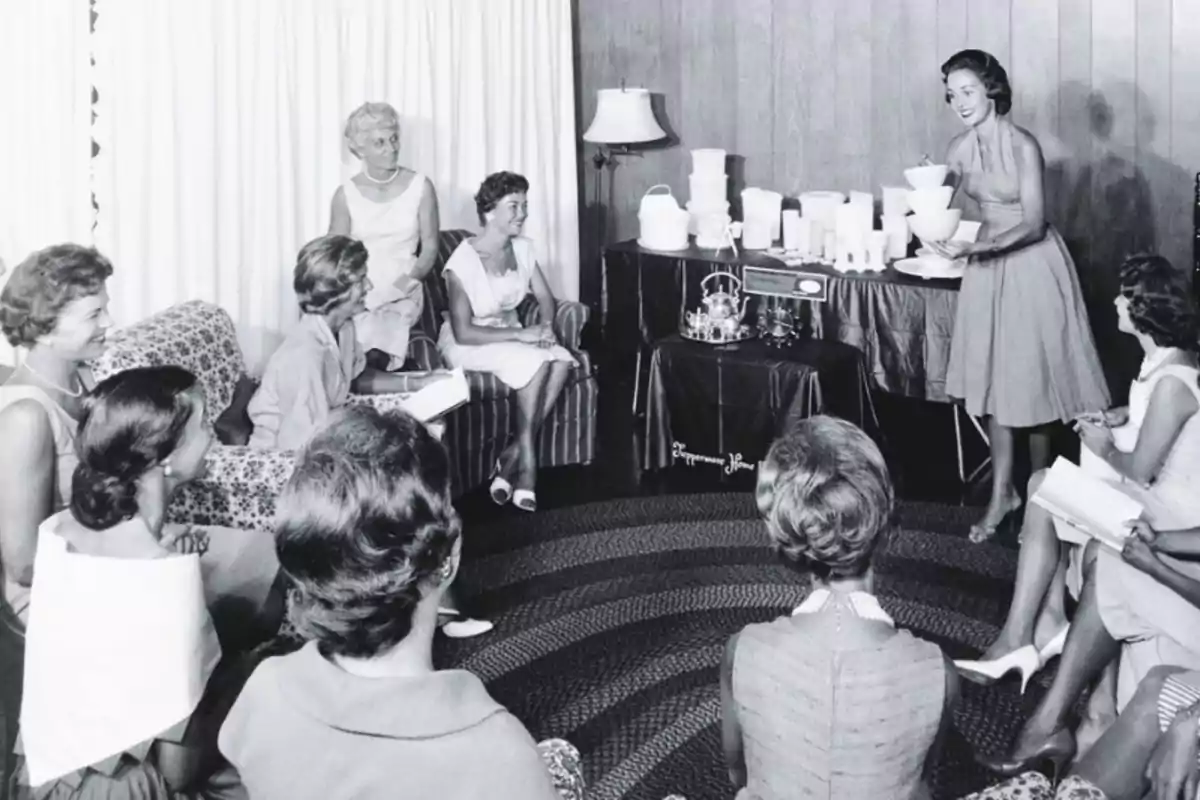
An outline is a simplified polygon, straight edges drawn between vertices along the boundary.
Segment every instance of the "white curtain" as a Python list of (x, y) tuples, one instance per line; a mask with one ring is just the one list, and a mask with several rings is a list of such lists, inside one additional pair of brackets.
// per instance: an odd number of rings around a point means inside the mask
[[(32, 251), (61, 242), (92, 243), (92, 211), (90, 190), (91, 124), (91, 98), (88, 0), (0, 0), (0, 123), (0, 263), (0, 286), (14, 267)], [(14, 353), (0, 336), (0, 363), (13, 364)]]
[(555, 294), (572, 300), (578, 297), (578, 228), (570, 0), (96, 0), (95, 52), (97, 92), (95, 187), (98, 205), (97, 246), (114, 260), (113, 305), (119, 324), (193, 297), (218, 303), (234, 316), (251, 369), (259, 368), (297, 312), (290, 284), (295, 255), (302, 243), (327, 231), (331, 194), (359, 166), (343, 145), (342, 130), (347, 114), (366, 100), (390, 102), (402, 117), (402, 163), (429, 176), (438, 191), (443, 228), (478, 228), (472, 196), (486, 174), (503, 169), (522, 173), (531, 181), (528, 233), (536, 242)]

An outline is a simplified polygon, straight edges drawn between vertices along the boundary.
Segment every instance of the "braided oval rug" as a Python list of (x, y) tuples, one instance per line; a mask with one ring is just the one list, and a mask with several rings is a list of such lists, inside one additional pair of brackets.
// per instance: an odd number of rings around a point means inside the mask
[[(805, 596), (805, 580), (778, 563), (769, 549), (749, 493), (664, 496), (618, 500), (536, 513), (498, 512), (492, 521), (472, 523), (465, 530), (466, 557), (457, 582), (469, 611), (496, 621), (494, 632), (468, 641), (438, 638), (437, 665), (467, 668), (482, 677), (493, 696), (523, 721), (537, 739), (563, 736), (581, 750), (592, 799), (660, 800), (673, 792), (691, 800), (732, 799), (720, 745), (718, 667), (727, 638), (746, 624), (787, 614)], [(877, 593), (886, 611), (902, 626), (939, 645), (953, 658), (974, 657), (995, 636), (1008, 604), (1016, 563), (1016, 551), (997, 544), (970, 545), (964, 534), (978, 509), (905, 502), (900, 508), (898, 529), (886, 542), (877, 559)], [(1042, 673), (1022, 698), (1013, 679), (988, 688), (964, 681), (953, 731), (941, 747), (931, 784), (936, 798), (955, 798), (989, 784), (989, 776), (972, 761), (973, 748), (994, 752), (1006, 746), (1044, 691), (1049, 676)]]

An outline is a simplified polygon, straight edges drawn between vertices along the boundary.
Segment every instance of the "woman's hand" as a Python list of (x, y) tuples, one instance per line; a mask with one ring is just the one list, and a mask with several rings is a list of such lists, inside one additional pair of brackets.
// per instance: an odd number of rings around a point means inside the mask
[(1082, 444), (1102, 459), (1116, 446), (1110, 429), (1106, 425), (1096, 424), (1085, 419), (1081, 418), (1075, 421), (1073, 427), (1080, 437)]
[(1122, 559), (1128, 564), (1143, 572), (1152, 575), (1164, 565), (1155, 552), (1154, 543), (1157, 534), (1148, 524), (1140, 519), (1127, 523), (1133, 530), (1126, 540), (1121, 552)]
[(1126, 425), (1129, 421), (1129, 411), (1128, 407), (1121, 407), (1103, 411), (1104, 422), (1110, 427), (1120, 427)]
[(178, 554), (190, 554), (203, 555), (209, 547), (209, 537), (203, 530), (190, 526), (178, 526), (165, 533), (160, 542), (163, 547)]
[(1152, 787), (1152, 797), (1158, 800), (1195, 800), (1200, 782), (1197, 766), (1197, 738), (1199, 714), (1195, 711), (1190, 710), (1178, 715), (1168, 731), (1159, 739), (1146, 769), (1146, 776)]
[(974, 254), (975, 250), (975, 245), (971, 242), (951, 240), (947, 240), (942, 242), (928, 242), (923, 244), (938, 255), (951, 260), (957, 260), (968, 257)]

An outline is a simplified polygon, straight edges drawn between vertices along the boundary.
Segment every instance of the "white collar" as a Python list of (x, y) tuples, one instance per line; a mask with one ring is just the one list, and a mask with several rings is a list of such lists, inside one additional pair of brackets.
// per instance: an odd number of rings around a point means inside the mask
[[(894, 627), (894, 620), (886, 613), (878, 602), (874, 595), (864, 592), (855, 592), (843, 593), (855, 615), (862, 619), (881, 622)], [(812, 591), (806, 599), (792, 612), (792, 616), (817, 613), (823, 610), (833, 599), (833, 594), (828, 588), (819, 588)]]

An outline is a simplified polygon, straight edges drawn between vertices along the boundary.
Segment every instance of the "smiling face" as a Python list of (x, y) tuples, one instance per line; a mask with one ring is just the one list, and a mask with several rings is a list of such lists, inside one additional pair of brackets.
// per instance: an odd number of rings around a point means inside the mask
[(502, 197), (494, 209), (485, 215), (488, 227), (494, 230), (501, 231), (512, 237), (521, 235), (527, 217), (528, 209), (526, 193), (514, 193)]
[(381, 172), (394, 171), (398, 165), (400, 137), (399, 127), (395, 124), (384, 124), (364, 132), (359, 141), (360, 157), (364, 164), (372, 167)]
[(104, 351), (107, 330), (113, 325), (108, 312), (109, 296), (103, 287), (99, 293), (76, 298), (64, 306), (52, 331), (39, 339), (38, 345), (52, 350), (64, 359), (72, 361), (88, 361), (99, 357)]
[(995, 101), (988, 97), (986, 88), (977, 74), (969, 69), (961, 69), (950, 72), (945, 79), (947, 102), (965, 126), (974, 127), (988, 119), (995, 111)]

